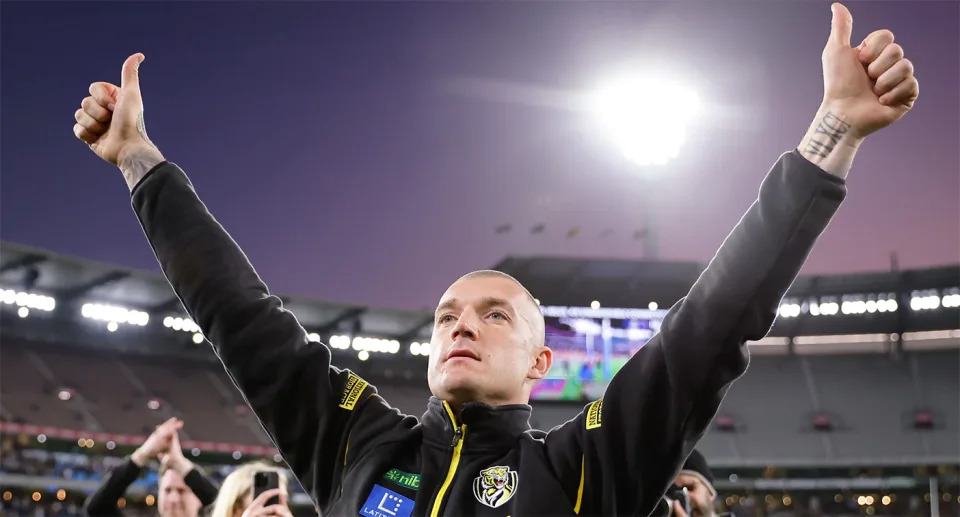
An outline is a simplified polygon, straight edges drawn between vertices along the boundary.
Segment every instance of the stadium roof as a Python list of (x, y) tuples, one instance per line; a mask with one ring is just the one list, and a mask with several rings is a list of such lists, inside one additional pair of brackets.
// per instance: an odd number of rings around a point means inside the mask
[[(163, 275), (156, 272), (129, 269), (110, 264), (64, 255), (19, 244), (3, 241), (0, 245), (0, 284), (6, 288), (34, 291), (52, 296), (61, 304), (82, 299), (89, 302), (109, 303), (140, 310), (153, 314), (183, 313), (182, 305)], [(425, 311), (412, 311), (351, 305), (279, 295), (285, 307), (293, 312), (305, 327), (321, 334), (352, 326), (354, 321), (359, 320), (363, 333), (394, 337), (399, 340), (411, 340), (421, 337), (422, 328), (432, 321), (432, 314)], [(424, 338), (429, 339), (428, 328)]]
[[(781, 317), (771, 332), (772, 336), (794, 336), (804, 334), (895, 332), (957, 328), (957, 310), (953, 300), (960, 300), (960, 264), (914, 271), (897, 271), (821, 276), (800, 276), (788, 293), (783, 303), (799, 313), (793, 317)], [(508, 257), (493, 267), (516, 277), (538, 297), (543, 305), (587, 307), (596, 299), (605, 307), (646, 308), (649, 302), (656, 302), (662, 310), (672, 305), (683, 296), (703, 270), (700, 264), (540, 257)], [(86, 303), (112, 304), (145, 312), (156, 318), (179, 315), (185, 317), (182, 306), (164, 277), (158, 272), (135, 270), (56, 253), (15, 243), (0, 241), (0, 288), (32, 292), (54, 297), (58, 306)], [(405, 348), (409, 342), (429, 341), (432, 318), (431, 312), (351, 305), (276, 294), (308, 331), (323, 336), (324, 341), (334, 334), (362, 335), (397, 341)], [(852, 309), (851, 317), (827, 318), (807, 318), (811, 304), (830, 302), (840, 306), (848, 302), (859, 305), (861, 318), (856, 318), (857, 310)], [(918, 296), (930, 295), (950, 306), (950, 310), (907, 311)], [(885, 298), (895, 299), (904, 310), (866, 315), (867, 301)]]

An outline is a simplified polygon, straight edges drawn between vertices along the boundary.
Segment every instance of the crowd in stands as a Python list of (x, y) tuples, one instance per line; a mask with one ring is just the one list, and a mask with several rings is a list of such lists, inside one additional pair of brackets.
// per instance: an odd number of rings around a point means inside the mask
[[(150, 464), (136, 470), (134, 479), (128, 483), (121, 479), (118, 488), (115, 478), (125, 476), (124, 470), (150, 442), (150, 438), (136, 451), (130, 455), (85, 453), (70, 451), (51, 450), (36, 443), (36, 437), (17, 433), (0, 437), (0, 476), (27, 476), (34, 481), (14, 486), (5, 483), (0, 488), (0, 517), (70, 517), (92, 515), (121, 515), (125, 517), (155, 516), (163, 498), (158, 496), (167, 480), (162, 479), (168, 463), (164, 458), (170, 455), (170, 439), (160, 445), (162, 452), (149, 459)], [(291, 473), (269, 461), (261, 459), (247, 462), (239, 466), (232, 464), (190, 464), (208, 484), (209, 490), (201, 499), (207, 510), (203, 515), (216, 515), (216, 505), (242, 508), (251, 504), (253, 471), (272, 470), (278, 473), (284, 487), (283, 500), (288, 504), (292, 494), (305, 495), (298, 483), (290, 483)], [(316, 515), (316, 511), (308, 505), (301, 505), (290, 511), (290, 515)], [(213, 500), (230, 499), (235, 499), (217, 504)], [(108, 508), (103, 507), (104, 498)], [(234, 516), (229, 511), (225, 516)]]

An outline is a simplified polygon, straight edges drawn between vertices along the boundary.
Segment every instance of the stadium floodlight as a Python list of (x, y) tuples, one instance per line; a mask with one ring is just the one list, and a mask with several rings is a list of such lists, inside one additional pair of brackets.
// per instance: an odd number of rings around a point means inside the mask
[(112, 331), (116, 330), (117, 324), (121, 323), (140, 326), (146, 326), (149, 320), (149, 314), (144, 312), (117, 306), (92, 303), (85, 303), (80, 310), (83, 317), (95, 320), (108, 322), (108, 329)]
[[(21, 308), (32, 309), (48, 312), (54, 311), (56, 304), (56, 300), (52, 297), (29, 292), (16, 291), (12, 289), (0, 289), (0, 301), (7, 305), (16, 305)], [(22, 314), (23, 311), (18, 311)]]
[(790, 318), (799, 316), (801, 313), (801, 305), (798, 303), (785, 303), (780, 306), (779, 312), (779, 316), (785, 318)]
[(164, 327), (172, 329), (176, 331), (182, 331), (188, 333), (196, 333), (200, 331), (199, 326), (189, 318), (176, 317), (172, 316), (168, 316), (164, 318), (163, 323)]
[(343, 350), (347, 350), (350, 346), (351, 340), (349, 336), (343, 335), (335, 335), (330, 338), (329, 345), (333, 348)]
[(431, 345), (428, 341), (427, 343), (413, 342), (409, 348), (412, 355), (419, 356), (429, 356), (431, 349)]
[(677, 157), (686, 137), (687, 127), (699, 109), (700, 101), (698, 95), (692, 90), (678, 83), (657, 77), (627, 76), (610, 81), (598, 89), (591, 103), (591, 108), (607, 135), (626, 158), (637, 165), (662, 165)]
[[(653, 166), (661, 166), (676, 158), (686, 139), (687, 129), (700, 106), (699, 96), (692, 90), (677, 82), (654, 75), (647, 76), (636, 74), (623, 76), (610, 80), (597, 89), (589, 101), (589, 108), (596, 118), (602, 132), (631, 164), (647, 170)], [(640, 205), (645, 212), (644, 253), (646, 259), (655, 260), (659, 259), (656, 225), (653, 221), (655, 212), (653, 192), (655, 188), (647, 177), (645, 187), (641, 189)]]
[(355, 337), (352, 341), (352, 348), (359, 352), (370, 352), (396, 354), (400, 348), (400, 341), (365, 337)]
[(942, 307), (947, 308), (955, 308), (960, 307), (960, 289), (954, 288), (948, 290), (944, 292), (942, 299)]
[(930, 310), (939, 308), (941, 304), (941, 299), (937, 294), (936, 290), (928, 290), (926, 291), (913, 291), (911, 294), (911, 301), (910, 303), (911, 309), (915, 311)]

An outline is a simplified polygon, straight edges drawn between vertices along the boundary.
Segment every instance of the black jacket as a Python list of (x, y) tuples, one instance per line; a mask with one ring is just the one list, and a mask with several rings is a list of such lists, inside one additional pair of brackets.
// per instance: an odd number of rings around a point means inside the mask
[(359, 376), (331, 365), (331, 350), (325, 345), (308, 341), (305, 330), (259, 278), (247, 257), (201, 202), (184, 172), (171, 162), (159, 163), (132, 191), (132, 206), (166, 277), (299, 480), (325, 516), (380, 517), (496, 515), (500, 516), (649, 515), (712, 420), (730, 383), (744, 373), (749, 360), (745, 341), (761, 339), (772, 327), (780, 301), (846, 194), (845, 182), (815, 166), (795, 151), (782, 155), (762, 183), (758, 197), (689, 292), (668, 313), (658, 334), (614, 376), (603, 398), (586, 406), (576, 418), (548, 432), (530, 429), (528, 405), (496, 407), (468, 403), (456, 420), (442, 402), (432, 399), (421, 419), (399, 413)]
[[(128, 456), (123, 463), (112, 469), (106, 474), (97, 489), (86, 500), (84, 506), (84, 514), (92, 517), (121, 516), (122, 514), (117, 502), (123, 496), (127, 489), (143, 472), (143, 468), (139, 466)], [(195, 467), (184, 477), (184, 482), (198, 498), (204, 507), (214, 502), (219, 490), (218, 486)]]

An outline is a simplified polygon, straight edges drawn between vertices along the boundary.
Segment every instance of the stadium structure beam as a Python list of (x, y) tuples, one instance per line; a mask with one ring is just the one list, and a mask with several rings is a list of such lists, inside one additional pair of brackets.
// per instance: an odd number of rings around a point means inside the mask
[(159, 314), (178, 310), (182, 308), (182, 303), (178, 297), (175, 296), (165, 301), (157, 304), (146, 309), (147, 312), (153, 314)]
[(329, 321), (314, 329), (317, 332), (321, 334), (334, 330), (342, 322), (356, 319), (368, 310), (366, 307), (355, 307), (344, 311)]
[[(575, 292), (575, 288), (579, 286), (582, 277), (584, 272), (590, 265), (590, 261), (584, 260), (575, 269), (574, 273), (569, 277), (569, 281), (564, 284), (561, 291), (561, 301), (567, 301), (571, 293)], [(596, 296), (601, 297), (600, 292)], [(569, 305), (571, 303), (564, 303), (565, 305)], [(582, 302), (585, 304), (589, 302)]]
[(909, 324), (910, 300), (910, 294), (905, 287), (904, 283), (904, 274), (899, 272), (893, 264), (896, 275), (894, 290), (898, 306), (896, 326), (896, 332), (898, 337), (891, 353), (897, 356), (902, 356), (903, 352), (903, 334), (907, 329)]
[(78, 286), (61, 290), (57, 294), (58, 298), (65, 301), (70, 301), (95, 288), (103, 286), (130, 276), (130, 273), (122, 271), (113, 271)]
[(394, 336), (394, 339), (402, 343), (413, 339), (424, 326), (433, 322), (435, 317), (431, 315), (420, 320), (417, 324), (401, 334)]
[[(801, 330), (803, 323), (806, 318), (793, 318), (785, 325), (786, 327), (783, 332), (790, 339), (788, 347), (788, 352), (793, 355), (795, 346), (792, 339), (797, 336)], [(800, 305), (814, 296), (819, 288), (820, 281), (820, 276), (812, 276), (799, 297), (799, 301)], [(783, 320), (783, 318), (778, 319)]]
[(47, 257), (37, 254), (29, 254), (6, 263), (0, 266), (0, 273), (1, 273), (37, 264), (47, 260)]

